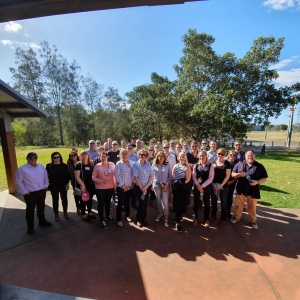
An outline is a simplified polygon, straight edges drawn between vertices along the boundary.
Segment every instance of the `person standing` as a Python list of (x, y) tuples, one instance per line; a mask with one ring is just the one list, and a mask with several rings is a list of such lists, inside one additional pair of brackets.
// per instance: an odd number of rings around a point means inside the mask
[[(236, 178), (233, 178), (230, 174), (230, 178), (229, 179), (227, 183), (228, 184), (228, 188), (227, 205), (228, 209), (227, 210), (227, 216), (230, 220), (231, 218), (231, 211), (233, 200), (233, 196), (236, 184)], [(231, 171), (230, 173), (231, 175), (233, 169), (236, 164), (236, 155), (234, 150), (230, 150), (228, 154), (228, 156), (227, 161), (228, 161), (230, 165)]]
[(193, 216), (194, 214), (193, 224), (196, 226), (198, 222), (198, 211), (200, 199), (200, 192), (203, 196), (204, 208), (204, 227), (209, 227), (209, 220), (211, 208), (210, 205), (210, 200), (212, 196), (213, 192), (213, 188), (212, 183), (214, 176), (214, 168), (207, 158), (207, 152), (204, 150), (200, 150), (198, 156), (199, 160), (197, 164), (194, 165), (193, 172), (192, 177), (193, 175), (193, 180), (195, 185), (194, 192), (194, 199)]
[[(75, 152), (70, 152), (68, 161), (67, 162), (68, 169), (71, 177), (71, 183), (73, 190), (74, 192), (76, 183), (75, 175), (74, 173), (76, 164), (79, 160), (78, 154)], [(76, 212), (77, 215), (80, 215), (80, 205), (81, 197), (77, 195), (73, 192), (77, 211)]]
[(71, 178), (68, 167), (64, 162), (63, 164), (63, 158), (59, 152), (53, 152), (51, 155), (51, 163), (46, 165), (46, 169), (48, 173), (49, 183), (50, 181), (49, 189), (51, 193), (52, 197), (53, 210), (55, 215), (55, 221), (59, 222), (59, 194), (62, 201), (63, 210), (65, 219), (69, 219), (69, 216), (67, 212), (68, 206), (68, 201), (67, 194), (69, 187), (69, 182)]
[(225, 161), (226, 151), (224, 148), (220, 148), (217, 152), (218, 157), (217, 161), (213, 164), (214, 168), (214, 173), (213, 186), (214, 192), (212, 196), (212, 204), (211, 219), (212, 221), (216, 219), (217, 209), (217, 200), (220, 196), (221, 206), (221, 216), (220, 220), (219, 225), (222, 226), (226, 225), (226, 221), (228, 213), (228, 209), (227, 200), (229, 188), (227, 183), (230, 177), (231, 172), (231, 168), (229, 163), (226, 159)]
[(101, 162), (95, 166), (92, 175), (92, 179), (95, 183), (95, 189), (96, 195), (98, 202), (98, 213), (100, 221), (100, 225), (103, 229), (107, 229), (108, 227), (104, 219), (103, 212), (105, 207), (106, 221), (112, 222), (113, 224), (114, 220), (110, 214), (110, 208), (111, 198), (115, 190), (115, 164), (112, 162), (108, 162), (108, 156), (107, 152), (101, 152)]
[(171, 186), (172, 184), (173, 198), (173, 209), (176, 215), (175, 220), (175, 228), (178, 232), (182, 232), (182, 228), (180, 223), (182, 216), (185, 212), (186, 208), (186, 202), (188, 191), (187, 185), (191, 178), (191, 170), (187, 162), (186, 154), (182, 152), (178, 156), (179, 163), (174, 165), (172, 172), (172, 176), (173, 180)]
[(96, 149), (96, 145), (94, 140), (90, 140), (89, 143), (89, 148), (85, 150), (89, 155), (90, 160), (92, 160), (93, 161), (97, 156), (98, 158), (98, 153)]
[(248, 150), (245, 155), (245, 160), (237, 163), (234, 167), (232, 173), (232, 178), (237, 178), (236, 190), (235, 213), (231, 220), (231, 223), (235, 223), (241, 219), (243, 208), (244, 203), (245, 199), (247, 200), (248, 212), (249, 217), (252, 229), (258, 229), (256, 212), (256, 208), (257, 200), (260, 199), (260, 185), (267, 182), (268, 175), (266, 170), (264, 166), (255, 160), (255, 154), (253, 150)]
[(112, 150), (108, 151), (108, 160), (109, 162), (113, 162), (116, 166), (116, 164), (120, 159), (120, 150), (118, 150), (118, 143), (117, 141), (113, 141), (112, 144), (112, 148), (113, 146)]
[(240, 140), (236, 140), (238, 141), (235, 141), (234, 145), (236, 156), (236, 162), (243, 161), (245, 160), (245, 153), (242, 149), (242, 144)]
[[(92, 202), (93, 196), (95, 192), (95, 187), (94, 183), (92, 179), (92, 175), (94, 166), (92, 161), (90, 159), (89, 155), (87, 151), (81, 151), (80, 156), (79, 155), (80, 160), (76, 164), (74, 173), (76, 181), (76, 188), (81, 189), (82, 193), (89, 192), (86, 194), (90, 197), (86, 201), (80, 200), (80, 208), (83, 221), (88, 222), (96, 218), (92, 213)], [(86, 207), (88, 212), (86, 214)]]
[(148, 222), (146, 221), (147, 211), (147, 207), (149, 195), (151, 191), (151, 186), (153, 179), (153, 173), (152, 168), (150, 164), (147, 160), (148, 153), (146, 149), (143, 149), (138, 152), (139, 157), (138, 161), (134, 163), (133, 168), (133, 172), (135, 184), (134, 191), (135, 197), (139, 200), (139, 204), (137, 212), (137, 225), (141, 227), (143, 226), (147, 226)]
[(46, 169), (42, 165), (37, 163), (38, 155), (34, 152), (29, 152), (26, 157), (28, 163), (18, 168), (15, 175), (17, 190), (19, 193), (23, 195), (26, 206), (26, 218), (28, 230), (28, 234), (34, 234), (34, 215), (35, 207), (37, 207), (37, 216), (39, 220), (39, 226), (42, 227), (52, 226), (52, 223), (46, 220), (44, 211), (45, 207), (46, 190), (48, 189), (49, 183), (48, 177)]
[(168, 217), (169, 215), (169, 191), (170, 187), (169, 183), (172, 178), (172, 174), (171, 170), (168, 165), (169, 164), (167, 160), (164, 152), (160, 151), (154, 159), (152, 167), (154, 179), (153, 180), (153, 186), (157, 202), (157, 205), (159, 213), (158, 217), (156, 219), (157, 223), (158, 222), (163, 219), (165, 223), (165, 227), (169, 227)]
[(209, 146), (211, 148), (207, 151), (208, 159), (213, 165), (216, 161), (218, 157), (217, 154), (217, 142), (213, 140), (211, 142), (210, 140)]
[(118, 203), (116, 211), (116, 218), (118, 227), (123, 227), (122, 218), (122, 211), (124, 205), (126, 220), (131, 223), (130, 210), (130, 202), (132, 194), (131, 192), (133, 188), (134, 184), (133, 179), (133, 166), (134, 162), (128, 160), (128, 152), (125, 148), (120, 151), (121, 158), (119, 162), (117, 162), (115, 169), (116, 185), (116, 189), (118, 197)]

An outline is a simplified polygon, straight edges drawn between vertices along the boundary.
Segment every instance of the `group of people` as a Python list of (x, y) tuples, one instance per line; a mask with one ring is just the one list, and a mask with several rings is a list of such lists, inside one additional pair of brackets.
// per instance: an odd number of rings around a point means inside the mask
[[(64, 219), (69, 219), (67, 194), (70, 181), (73, 188), (77, 214), (81, 216), (83, 221), (89, 222), (97, 217), (92, 213), (93, 195), (97, 197), (100, 226), (104, 229), (108, 228), (107, 222), (116, 222), (117, 226), (123, 227), (122, 214), (124, 210), (126, 221), (131, 222), (131, 207), (137, 210), (136, 219), (137, 226), (148, 226), (147, 215), (148, 203), (150, 199), (156, 199), (158, 215), (155, 221), (164, 223), (164, 227), (169, 227), (169, 213), (171, 208), (175, 212), (174, 220), (175, 228), (178, 232), (182, 232), (182, 221), (193, 193), (193, 225), (197, 226), (199, 218), (199, 210), (203, 210), (203, 227), (209, 227), (217, 218), (217, 202), (220, 198), (221, 208), (219, 226), (225, 226), (229, 219), (233, 224), (241, 219), (245, 200), (247, 201), (248, 213), (252, 228), (258, 229), (256, 213), (256, 203), (260, 197), (259, 186), (267, 181), (267, 173), (263, 165), (255, 161), (255, 154), (253, 150), (243, 151), (241, 141), (234, 142), (234, 149), (227, 152), (225, 148), (217, 148), (217, 141), (210, 141), (202, 140), (199, 144), (196, 140), (189, 144), (182, 139), (177, 143), (173, 140), (158, 144), (154, 138), (150, 140), (150, 144), (147, 148), (140, 139), (134, 138), (128, 143), (122, 139), (120, 149), (117, 141), (110, 139), (102, 146), (100, 141), (89, 140), (89, 148), (80, 152), (74, 147), (70, 153), (66, 165), (59, 151), (51, 154), (51, 162), (44, 167), (37, 163), (38, 156), (34, 151), (27, 154), (27, 163), (19, 168), (16, 173), (16, 184), (19, 193), (23, 194), (26, 205), (26, 217), (29, 235), (34, 232), (34, 211), (36, 206), (40, 226), (49, 226), (53, 224), (46, 219), (44, 212), (46, 192), (48, 189), (52, 196), (54, 217), (55, 221), (59, 222), (59, 194), (61, 199)], [(117, 199), (116, 220), (110, 214), (111, 202)], [(234, 192), (235, 196), (235, 210), (231, 216), (231, 211)]]

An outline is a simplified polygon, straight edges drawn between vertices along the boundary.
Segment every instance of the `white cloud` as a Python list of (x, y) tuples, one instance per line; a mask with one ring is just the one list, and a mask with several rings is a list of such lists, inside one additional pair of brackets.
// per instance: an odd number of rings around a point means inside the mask
[(283, 68), (293, 62), (293, 59), (286, 59), (284, 60), (283, 60), (276, 64), (271, 67), (270, 69), (279, 69)]
[(300, 0), (267, 0), (263, 2), (264, 7), (265, 6), (267, 6), (275, 10), (285, 10), (291, 8), (300, 8)]
[(3, 30), (7, 32), (17, 32), (23, 28), (22, 25), (16, 22), (10, 21), (12, 22), (5, 23), (3, 27)]
[(19, 46), (21, 47), (25, 47), (35, 49), (39, 49), (40, 47), (41, 46), (35, 43), (30, 43), (20, 42), (16, 41), (15, 43)]
[(278, 71), (279, 77), (274, 81), (280, 86), (290, 86), (295, 83), (300, 81), (300, 68), (296, 68), (298, 69), (292, 69), (288, 71)]
[(0, 41), (2, 45), (7, 46), (7, 45), (11, 45), (14, 43), (10, 40), (2, 40)]

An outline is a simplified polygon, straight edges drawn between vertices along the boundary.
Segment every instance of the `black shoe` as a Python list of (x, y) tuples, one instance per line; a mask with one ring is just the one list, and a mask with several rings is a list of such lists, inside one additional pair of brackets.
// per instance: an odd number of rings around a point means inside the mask
[(86, 222), (90, 222), (91, 220), (92, 219), (88, 216), (84, 216), (86, 217), (82, 217), (82, 220)]
[(180, 224), (178, 223), (177, 222), (175, 227), (177, 231), (178, 232), (182, 232), (182, 228)]
[(44, 220), (44, 221), (39, 223), (39, 226), (42, 227), (47, 227), (52, 226), (52, 223), (46, 220)]
[(107, 216), (109, 217), (106, 217), (106, 221), (108, 221), (112, 223), (114, 222), (114, 220), (111, 216)]
[(32, 228), (28, 228), (27, 234), (28, 233), (29, 234), (33, 234), (34, 233), (34, 229)]
[(96, 216), (92, 214), (89, 214), (90, 221), (91, 220), (96, 219)]
[(142, 220), (142, 225), (147, 227), (149, 225), (147, 221), (148, 220), (144, 220), (143, 222)]

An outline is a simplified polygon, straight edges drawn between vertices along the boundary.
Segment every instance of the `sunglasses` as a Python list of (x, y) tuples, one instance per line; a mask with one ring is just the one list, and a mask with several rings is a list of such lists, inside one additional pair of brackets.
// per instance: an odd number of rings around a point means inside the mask
[(140, 156), (146, 156), (146, 154), (142, 154), (144, 153), (140, 154)]
[(234, 156), (235, 157), (237, 155), (233, 154), (229, 154), (229, 156)]
[(202, 145), (207, 145), (207, 143), (202, 143)]
[(220, 153), (216, 154), (219, 156), (224, 156), (224, 154)]
[(90, 144), (95, 144), (95, 142), (91, 142)]
[(168, 147), (163, 147), (163, 149), (166, 149), (170, 147)]
[(55, 159), (60, 158), (60, 156), (54, 156), (51, 158)]
[(77, 157), (77, 155), (71, 155), (68, 157)]
[(28, 157), (28, 159), (32, 160), (36, 160), (37, 158), (37, 156), (30, 156), (32, 157)]

